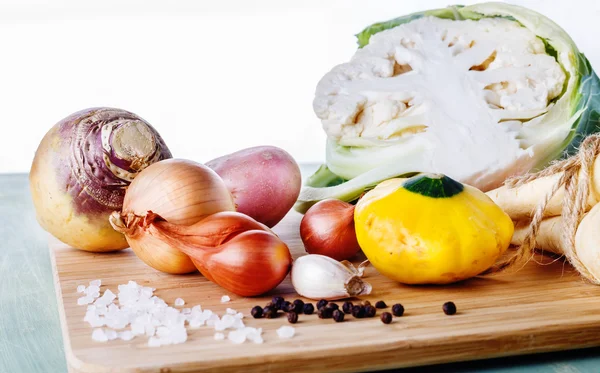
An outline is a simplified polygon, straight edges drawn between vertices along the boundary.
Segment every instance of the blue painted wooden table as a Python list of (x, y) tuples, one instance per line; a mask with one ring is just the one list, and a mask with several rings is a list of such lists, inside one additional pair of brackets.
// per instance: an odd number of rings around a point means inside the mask
[[(29, 192), (27, 174), (0, 175), (0, 373), (67, 372), (62, 342), (57, 305), (55, 295), (46, 234), (37, 224)], [(600, 348), (516, 357), (415, 368), (402, 370), (403, 373), (448, 372), (482, 372), (489, 373), (544, 372), (563, 373), (600, 373)]]

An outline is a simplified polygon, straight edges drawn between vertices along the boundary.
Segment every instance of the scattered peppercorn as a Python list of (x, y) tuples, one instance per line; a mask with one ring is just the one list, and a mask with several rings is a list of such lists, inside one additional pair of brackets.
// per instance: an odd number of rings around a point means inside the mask
[(312, 303), (306, 303), (308, 304), (304, 304), (303, 310), (304, 314), (309, 315), (313, 314), (314, 310), (314, 307)]
[(317, 309), (319, 309), (325, 306), (328, 302), (327, 300), (323, 299), (322, 299), (318, 301), (316, 305)]
[(287, 315), (288, 322), (292, 324), (295, 324), (298, 320), (298, 314), (295, 312), (289, 312)]
[(353, 317), (357, 318), (361, 318), (365, 317), (365, 307), (360, 305), (356, 305), (352, 307), (352, 313)]
[(335, 303), (329, 303), (324, 307), (329, 308), (333, 310), (338, 310), (339, 308), (339, 306)]
[(381, 300), (377, 302), (376, 301), (375, 307), (378, 309), (386, 308), (387, 306), (385, 302)]
[(295, 306), (295, 311), (298, 313), (302, 313), (303, 311), (304, 303), (301, 299), (297, 299), (293, 301), (293, 303)]
[(267, 318), (272, 319), (270, 318), (275, 318), (278, 316), (278, 312), (275, 308), (269, 307), (265, 307), (263, 310), (264, 317)]
[(390, 324), (392, 321), (392, 314), (388, 312), (383, 312), (380, 317), (382, 322), (385, 324)]
[(276, 296), (272, 298), (272, 304), (275, 305), (276, 309), (281, 309), (281, 306), (284, 301), (284, 298), (280, 296)]
[(362, 302), (362, 305), (365, 306), (370, 306), (371, 304), (368, 300), (364, 300), (366, 301)]
[(447, 315), (454, 315), (456, 312), (457, 311), (456, 306), (453, 302), (447, 302), (443, 304), (443, 312)]
[(258, 306), (256, 306), (251, 309), (251, 314), (255, 319), (260, 318), (261, 318), (263, 314), (263, 310), (262, 307)]
[(264, 312), (264, 308), (267, 308), (268, 307), (272, 309), (279, 309), (278, 307), (271, 302), (269, 302), (264, 306), (263, 310)]
[(325, 307), (321, 307), (318, 311), (317, 313), (319, 318), (324, 319), (331, 318), (333, 315), (333, 309)]
[(393, 315), (399, 317), (403, 315), (404, 313), (404, 308), (401, 304), (397, 303), (399, 304), (394, 304), (392, 307), (392, 311)]
[(337, 309), (333, 311), (333, 318), (335, 321), (336, 322), (341, 322), (344, 320), (344, 316), (345, 316), (343, 312)]
[(376, 311), (375, 307), (371, 306), (372, 305), (368, 305), (364, 307), (365, 311), (365, 316), (368, 317), (373, 317), (376, 315)]
[(342, 309), (345, 314), (350, 314), (352, 313), (352, 309), (353, 305), (352, 302), (348, 301), (347, 301), (343, 303), (342, 308)]
[(281, 304), (280, 309), (285, 312), (289, 312), (289, 308), (292, 303), (288, 301), (283, 301)]

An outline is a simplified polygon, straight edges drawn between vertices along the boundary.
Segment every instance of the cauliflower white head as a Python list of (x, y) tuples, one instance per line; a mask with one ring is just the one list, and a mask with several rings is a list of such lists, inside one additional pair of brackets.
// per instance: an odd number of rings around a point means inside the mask
[(369, 187), (387, 178), (418, 172), (442, 173), (485, 190), (498, 186), (509, 176), (526, 172), (558, 156), (572, 142), (575, 133), (597, 132), (597, 118), (588, 114), (585, 100), (597, 94), (598, 79), (566, 33), (550, 20), (532, 11), (511, 5), (490, 3), (422, 12), (371, 26), (358, 35), (360, 47), (349, 62), (336, 66), (320, 80), (317, 86), (313, 107), (327, 134), (327, 167), (311, 178), (300, 198), (301, 202), (312, 202), (325, 198), (352, 199)]

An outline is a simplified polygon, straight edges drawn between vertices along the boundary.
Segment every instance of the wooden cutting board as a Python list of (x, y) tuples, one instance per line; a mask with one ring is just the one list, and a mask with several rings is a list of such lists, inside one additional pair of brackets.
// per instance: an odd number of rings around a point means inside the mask
[[(196, 273), (188, 275), (170, 275), (158, 272), (137, 259), (131, 250), (105, 254), (94, 254), (75, 250), (57, 242), (52, 242), (50, 246), (67, 361), (72, 372), (180, 372), (203, 371), (234, 372), (244, 370), (271, 372), (360, 371), (428, 364), (594, 346), (600, 345), (600, 287), (584, 283), (573, 268), (559, 260), (542, 266), (532, 261), (521, 270), (491, 277), (477, 278), (449, 286), (404, 286), (387, 279), (369, 267), (365, 277), (373, 286), (373, 294), (363, 298), (373, 302), (383, 299), (389, 305), (400, 301), (406, 309), (405, 315), (385, 326), (378, 317), (370, 319), (356, 319), (349, 317), (342, 323), (319, 319), (316, 315), (301, 315), (293, 339), (280, 340), (274, 330), (288, 324), (285, 316), (274, 319), (253, 319), (248, 315), (252, 305), (263, 305), (276, 293), (291, 300), (297, 298), (288, 279), (271, 294), (260, 298), (243, 298), (231, 294)], [(177, 297), (183, 298), (189, 307), (197, 304), (222, 314), (228, 306), (244, 313), (246, 326), (263, 327), (265, 343), (261, 345), (247, 342), (238, 346), (226, 341), (215, 341), (213, 327), (188, 329), (188, 341), (183, 344), (153, 348), (147, 346), (147, 338), (140, 336), (128, 342), (118, 340), (102, 343), (91, 340), (92, 329), (83, 319), (87, 307), (77, 305), (76, 286), (94, 279), (102, 279), (102, 290), (109, 288), (116, 293), (118, 285), (132, 280), (157, 289), (155, 293), (171, 305)], [(298, 233), (300, 215), (292, 211), (275, 229), (297, 257), (304, 252)], [(454, 317), (442, 314), (442, 303), (454, 300), (459, 311)], [(231, 303), (221, 304), (221, 295), (231, 295)]]

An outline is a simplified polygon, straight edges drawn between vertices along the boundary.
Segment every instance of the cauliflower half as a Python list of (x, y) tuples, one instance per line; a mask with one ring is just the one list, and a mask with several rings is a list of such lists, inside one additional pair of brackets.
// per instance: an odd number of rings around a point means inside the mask
[(500, 18), (456, 21), (431, 17), (425, 17), (376, 34), (364, 48), (358, 50), (350, 62), (339, 65), (323, 77), (317, 86), (314, 109), (328, 135), (342, 145), (353, 146), (383, 146), (415, 136), (437, 141), (438, 132), (455, 133), (465, 127), (493, 132), (505, 139), (513, 140), (523, 123), (545, 113), (551, 101), (560, 95), (566, 80), (565, 74), (555, 58), (547, 54), (543, 41), (530, 31), (514, 21)]
[(598, 94), (600, 84), (589, 63), (562, 29), (544, 16), (522, 7), (496, 3), (486, 3), (465, 7), (455, 7), (418, 13), (370, 26), (358, 35), (360, 47), (350, 61), (336, 66), (321, 79), (317, 86), (313, 107), (327, 135), (326, 166), (310, 178), (300, 196), (301, 212), (308, 205), (324, 198), (354, 199), (365, 190), (386, 179), (418, 172), (441, 173), (484, 190), (499, 186), (507, 177), (528, 172), (574, 149), (584, 135), (598, 131)]

